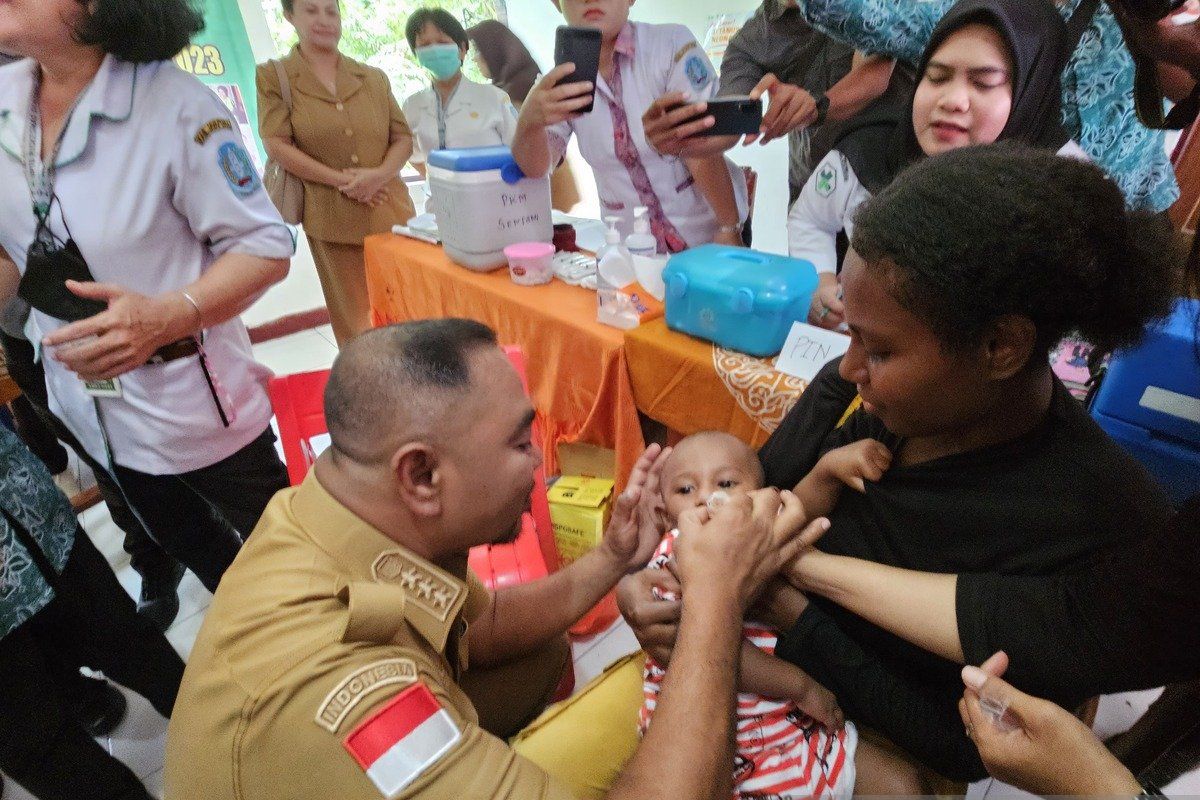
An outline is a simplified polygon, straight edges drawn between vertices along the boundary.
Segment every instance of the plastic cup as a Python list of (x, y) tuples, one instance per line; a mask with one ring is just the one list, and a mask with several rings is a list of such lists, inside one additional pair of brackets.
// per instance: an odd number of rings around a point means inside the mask
[(553, 244), (540, 242), (524, 242), (506, 246), (503, 251), (508, 261), (510, 277), (514, 283), (521, 285), (538, 285), (548, 283), (554, 276), (552, 261), (555, 251)]

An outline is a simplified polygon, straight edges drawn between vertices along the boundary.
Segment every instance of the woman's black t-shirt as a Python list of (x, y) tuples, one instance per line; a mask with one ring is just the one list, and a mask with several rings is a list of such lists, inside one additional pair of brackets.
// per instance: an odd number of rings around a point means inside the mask
[[(947, 573), (1049, 574), (1077, 570), (1091, 554), (1160, 529), (1171, 511), (1167, 499), (1142, 468), (1104, 433), (1056, 379), (1050, 412), (1035, 429), (1007, 443), (911, 466), (895, 466), (863, 494), (845, 489), (819, 547), (824, 551), (916, 570)], [(793, 628), (781, 635), (777, 654), (799, 665), (838, 696), (848, 718), (873, 728), (946, 777), (970, 781), (986, 775), (977, 752), (965, 734), (955, 705), (962, 692), (959, 667), (875, 626), (824, 598), (815, 598)], [(861, 409), (837, 426), (856, 389), (838, 376), (838, 360), (825, 367), (759, 453), (768, 485), (791, 489), (827, 450), (867, 438), (878, 439), (897, 452), (904, 444), (875, 417)], [(1070, 707), (1087, 697), (1066, 685), (1050, 699)]]

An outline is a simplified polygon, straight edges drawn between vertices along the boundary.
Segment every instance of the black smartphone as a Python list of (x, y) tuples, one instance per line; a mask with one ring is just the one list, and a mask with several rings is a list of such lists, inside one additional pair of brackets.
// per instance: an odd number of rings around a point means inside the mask
[(588, 113), (593, 110), (594, 102), (595, 85), (598, 73), (601, 48), (601, 34), (598, 29), (572, 26), (559, 26), (556, 31), (555, 56), (555, 65), (571, 62), (575, 67), (574, 73), (564, 78), (560, 83), (591, 82), (593, 86), (592, 97), (587, 106), (580, 109), (578, 113)]
[(754, 134), (760, 131), (762, 120), (762, 101), (745, 96), (714, 98), (707, 101), (707, 109), (703, 116), (714, 116), (714, 125), (698, 134), (704, 136), (716, 136)]

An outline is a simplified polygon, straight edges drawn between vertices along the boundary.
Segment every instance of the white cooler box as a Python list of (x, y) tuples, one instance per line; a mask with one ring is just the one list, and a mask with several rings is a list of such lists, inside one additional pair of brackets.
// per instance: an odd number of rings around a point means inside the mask
[(488, 271), (507, 265), (503, 250), (506, 246), (521, 242), (551, 242), (553, 235), (549, 177), (529, 178), (524, 176), (507, 147), (493, 147), (435, 150), (428, 156), (427, 175), (430, 198), (427, 208), (436, 215), (439, 234), (446, 252), (455, 262), (476, 271)]

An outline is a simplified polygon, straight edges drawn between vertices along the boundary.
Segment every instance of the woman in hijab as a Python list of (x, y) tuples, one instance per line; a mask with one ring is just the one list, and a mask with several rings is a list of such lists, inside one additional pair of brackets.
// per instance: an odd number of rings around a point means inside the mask
[(852, 234), (854, 215), (861, 203), (887, 186), (903, 168), (922, 158), (969, 145), (1012, 139), (1085, 159), (1083, 151), (1070, 139), (1061, 124), (1061, 77), (1069, 52), (1065, 22), (1048, 0), (961, 0), (948, 11), (933, 33), (919, 66), (917, 87), (903, 109), (881, 105), (866, 112), (842, 133), (829, 154), (819, 163), (788, 215), (789, 255), (813, 262), (821, 279), (808, 316), (811, 324), (836, 330), (843, 322), (844, 307), (839, 296), (837, 233)]
[[(482, 74), (491, 80), (495, 86), (505, 92), (515, 106), (519, 109), (540, 73), (539, 67), (521, 40), (502, 23), (496, 20), (485, 20), (467, 29), (466, 33), (473, 44), (476, 62)], [(580, 199), (576, 183), (566, 159), (551, 175), (552, 205), (556, 209), (567, 213)]]

